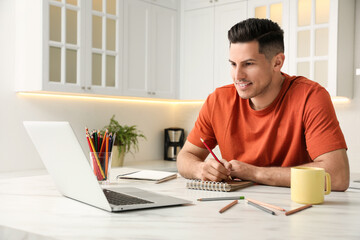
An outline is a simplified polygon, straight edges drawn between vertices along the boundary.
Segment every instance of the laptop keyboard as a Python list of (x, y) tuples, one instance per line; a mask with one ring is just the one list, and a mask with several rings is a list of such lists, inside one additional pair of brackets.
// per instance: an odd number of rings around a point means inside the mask
[(103, 189), (103, 191), (106, 197), (110, 204), (117, 205), (127, 205), (142, 204), (146, 204), (153, 203), (153, 202), (135, 197), (120, 193), (112, 191), (107, 189)]

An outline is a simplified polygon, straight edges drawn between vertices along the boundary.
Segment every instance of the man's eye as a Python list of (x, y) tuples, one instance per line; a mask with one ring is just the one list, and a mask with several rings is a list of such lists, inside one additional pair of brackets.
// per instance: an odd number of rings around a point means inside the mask
[(252, 62), (246, 62), (242, 65), (245, 67), (248, 67), (254, 65), (254, 63)]

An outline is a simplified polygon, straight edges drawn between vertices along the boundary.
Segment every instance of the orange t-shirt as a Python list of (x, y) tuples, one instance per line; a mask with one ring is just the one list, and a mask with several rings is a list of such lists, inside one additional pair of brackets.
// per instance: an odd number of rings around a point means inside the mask
[(282, 88), (276, 99), (265, 109), (258, 111), (252, 109), (249, 104), (249, 100), (241, 99), (238, 94), (233, 84), (217, 88), (213, 93), (209, 95), (200, 112), (194, 127), (187, 138), (189, 142), (199, 147), (205, 148), (199, 137), (203, 138), (210, 148), (214, 148), (218, 144), (223, 158), (229, 161), (234, 159), (258, 166), (294, 166), (310, 162), (320, 155), (338, 149), (347, 149), (346, 143), (338, 122), (328, 91), (317, 83), (302, 77), (291, 76), (284, 74), (285, 78)]

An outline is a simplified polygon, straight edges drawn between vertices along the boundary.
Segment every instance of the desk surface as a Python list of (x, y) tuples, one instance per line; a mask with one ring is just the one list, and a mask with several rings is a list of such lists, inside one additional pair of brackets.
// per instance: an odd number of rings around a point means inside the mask
[[(288, 210), (301, 206), (290, 201), (290, 188), (285, 188), (256, 185), (235, 192), (227, 193), (191, 190), (185, 188), (186, 179), (180, 178), (159, 184), (150, 182), (130, 180), (113, 181), (108, 187), (114, 187), (131, 183), (132, 186), (190, 200), (193, 204), (183, 206), (141, 210), (118, 213), (110, 213), (64, 197), (58, 192), (50, 176), (46, 174), (39, 176), (23, 177), (0, 179), (0, 239), (139, 239), (271, 239), (360, 239), (360, 190), (349, 189), (345, 192), (333, 192), (326, 197), (325, 203), (287, 217), (282, 212), (276, 211), (277, 216), (270, 215), (251, 206), (240, 200), (238, 204), (222, 214), (217, 211), (232, 201), (197, 202), (196, 198), (241, 195), (261, 201), (280, 206)], [(130, 168), (119, 168), (113, 170), (112, 179), (118, 174), (134, 171)]]

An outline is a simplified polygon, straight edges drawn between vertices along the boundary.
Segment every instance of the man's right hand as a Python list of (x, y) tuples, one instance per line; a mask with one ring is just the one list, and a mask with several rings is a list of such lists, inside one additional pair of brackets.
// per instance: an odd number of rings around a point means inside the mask
[(229, 177), (231, 173), (231, 169), (232, 167), (230, 163), (223, 159), (220, 159), (221, 163), (217, 162), (214, 158), (209, 158), (204, 161), (204, 162), (200, 164), (200, 173), (201, 173), (199, 177), (201, 180), (210, 181), (221, 181), (229, 179)]
[(190, 179), (199, 179), (209, 181), (221, 181), (229, 178), (231, 172), (232, 164), (221, 158), (221, 164), (212, 158), (206, 159), (210, 152), (205, 148), (201, 148), (187, 141), (186, 141), (183, 147), (179, 153), (177, 157), (177, 167), (180, 174), (184, 177)]

